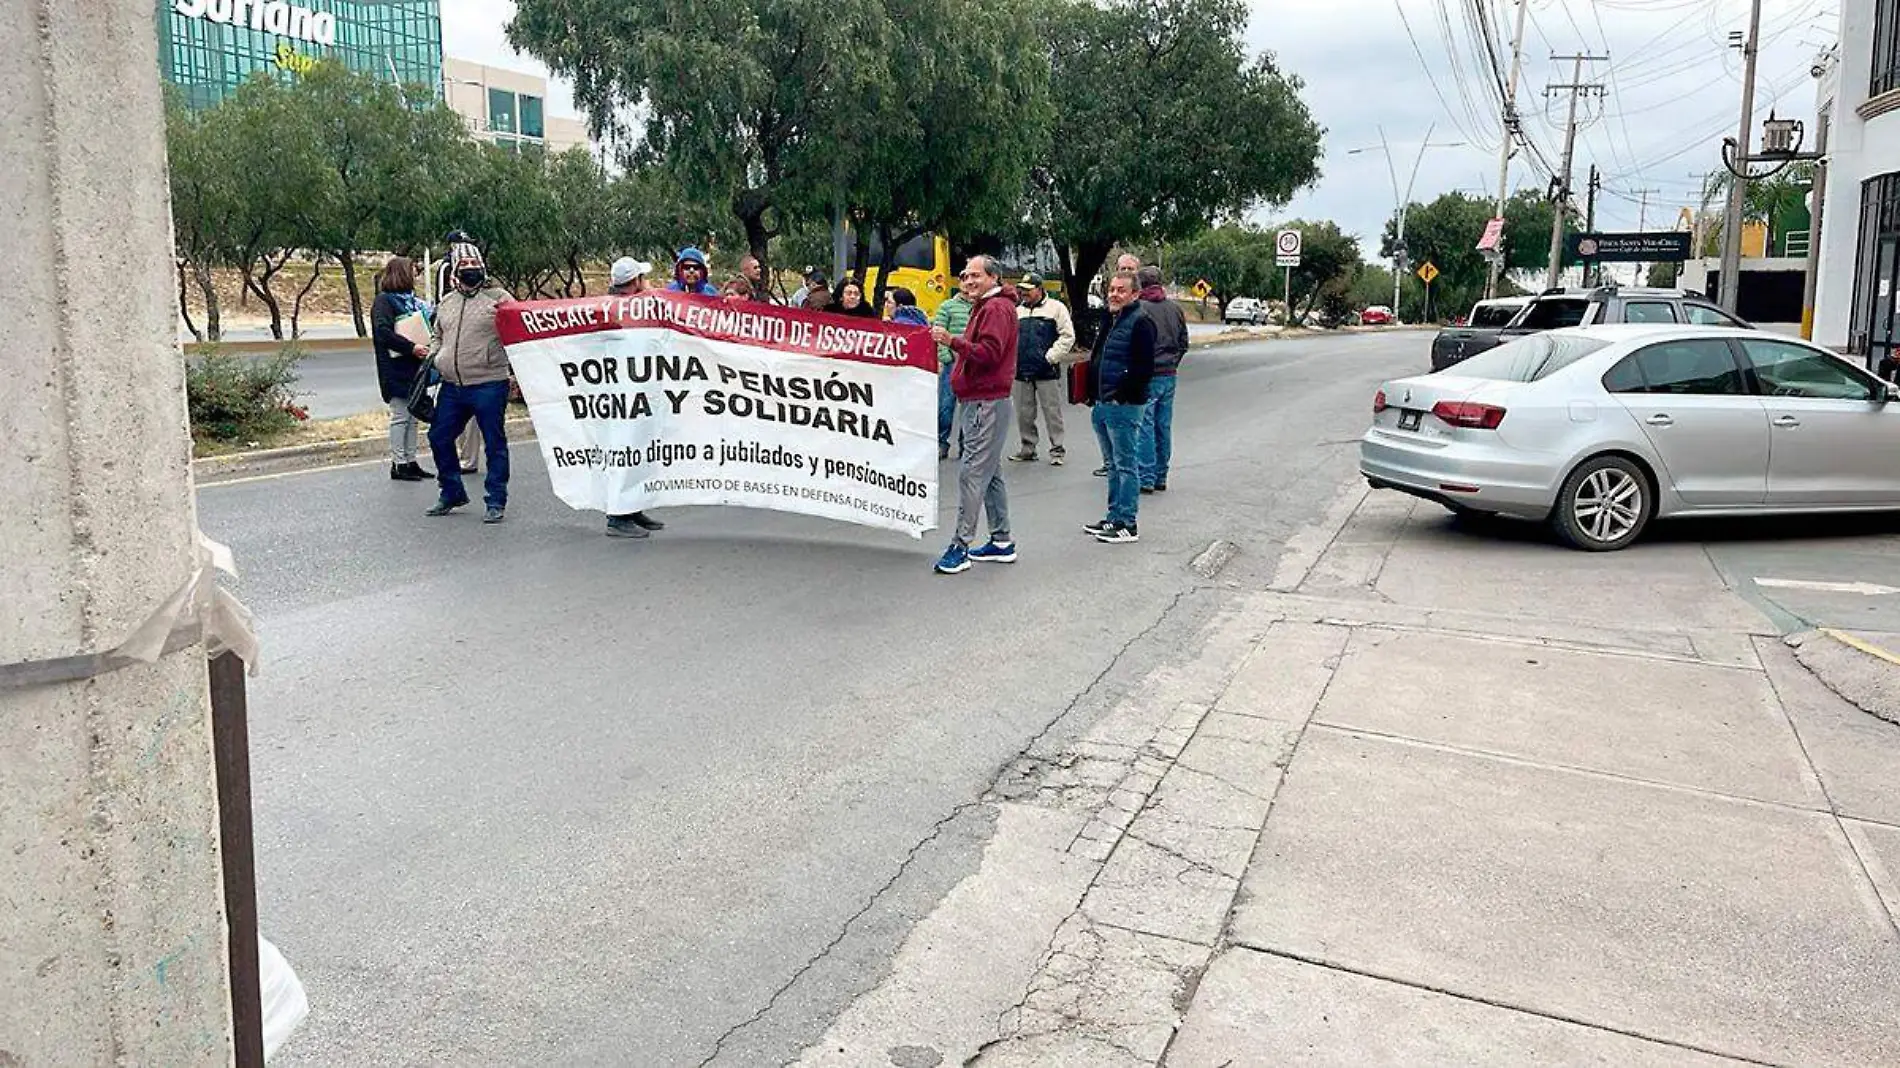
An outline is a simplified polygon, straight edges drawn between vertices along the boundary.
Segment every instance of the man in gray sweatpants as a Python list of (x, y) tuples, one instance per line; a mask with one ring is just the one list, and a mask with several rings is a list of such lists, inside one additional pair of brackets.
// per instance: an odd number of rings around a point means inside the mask
[[(1010, 398), (1017, 362), (1017, 292), (1003, 285), (999, 267), (987, 256), (973, 256), (960, 276), (960, 289), (974, 307), (961, 335), (953, 336), (942, 325), (932, 329), (935, 341), (952, 349), (951, 387), (958, 403), (958, 423), (962, 436), (959, 476), (959, 510), (955, 537), (934, 569), (941, 574), (956, 574), (968, 570), (972, 562), (1014, 563), (1018, 555), (1010, 530), (1006, 489), (1000, 470), (1011, 422)], [(970, 549), (982, 510), (989, 514), (991, 540), (980, 548)]]

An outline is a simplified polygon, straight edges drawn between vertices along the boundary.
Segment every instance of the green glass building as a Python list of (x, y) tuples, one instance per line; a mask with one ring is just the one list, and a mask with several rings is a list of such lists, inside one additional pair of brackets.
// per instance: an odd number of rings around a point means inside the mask
[(428, 86), (441, 95), (443, 57), (439, 0), (156, 0), (160, 64), (163, 80), (180, 88), (189, 107), (214, 105), (258, 72), (290, 78), (320, 59), (335, 59), (353, 69), (403, 84)]

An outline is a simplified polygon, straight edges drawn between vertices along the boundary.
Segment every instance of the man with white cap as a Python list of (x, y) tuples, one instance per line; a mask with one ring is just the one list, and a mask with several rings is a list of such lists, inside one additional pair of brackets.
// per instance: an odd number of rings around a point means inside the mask
[[(610, 267), (610, 286), (608, 291), (611, 296), (630, 296), (645, 292), (650, 288), (647, 278), (652, 269), (652, 264), (629, 257), (620, 257)], [(665, 523), (647, 516), (643, 511), (623, 514), (608, 514), (606, 532), (609, 537), (626, 538), (647, 538), (650, 532), (663, 529)]]
[(648, 288), (647, 275), (652, 271), (652, 264), (629, 257), (621, 257), (611, 265), (609, 294), (615, 296), (629, 296), (643, 292)]

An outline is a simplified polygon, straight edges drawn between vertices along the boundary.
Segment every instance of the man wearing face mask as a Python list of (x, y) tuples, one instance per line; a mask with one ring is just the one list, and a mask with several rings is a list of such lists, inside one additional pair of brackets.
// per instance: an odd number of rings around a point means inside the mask
[(509, 363), (497, 330), (495, 310), (512, 296), (488, 276), (479, 248), (467, 242), (454, 246), (449, 255), (455, 286), (439, 303), (433, 326), (433, 363), (443, 380), (429, 439), (438, 474), (439, 500), (426, 514), (441, 517), (470, 502), (455, 451), (456, 439), (471, 420), (479, 427), (486, 457), (484, 523), (501, 523), (506, 509), (509, 460), (505, 431), (505, 415), (509, 394)]

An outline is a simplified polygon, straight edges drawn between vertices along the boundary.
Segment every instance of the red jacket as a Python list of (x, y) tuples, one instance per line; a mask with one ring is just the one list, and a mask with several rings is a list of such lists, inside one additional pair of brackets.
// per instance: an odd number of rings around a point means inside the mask
[(1017, 365), (1017, 305), (1019, 300), (1015, 287), (1004, 285), (996, 292), (979, 298), (962, 335), (950, 340), (955, 359), (951, 375), (952, 392), (959, 401), (992, 401), (1010, 397)]

